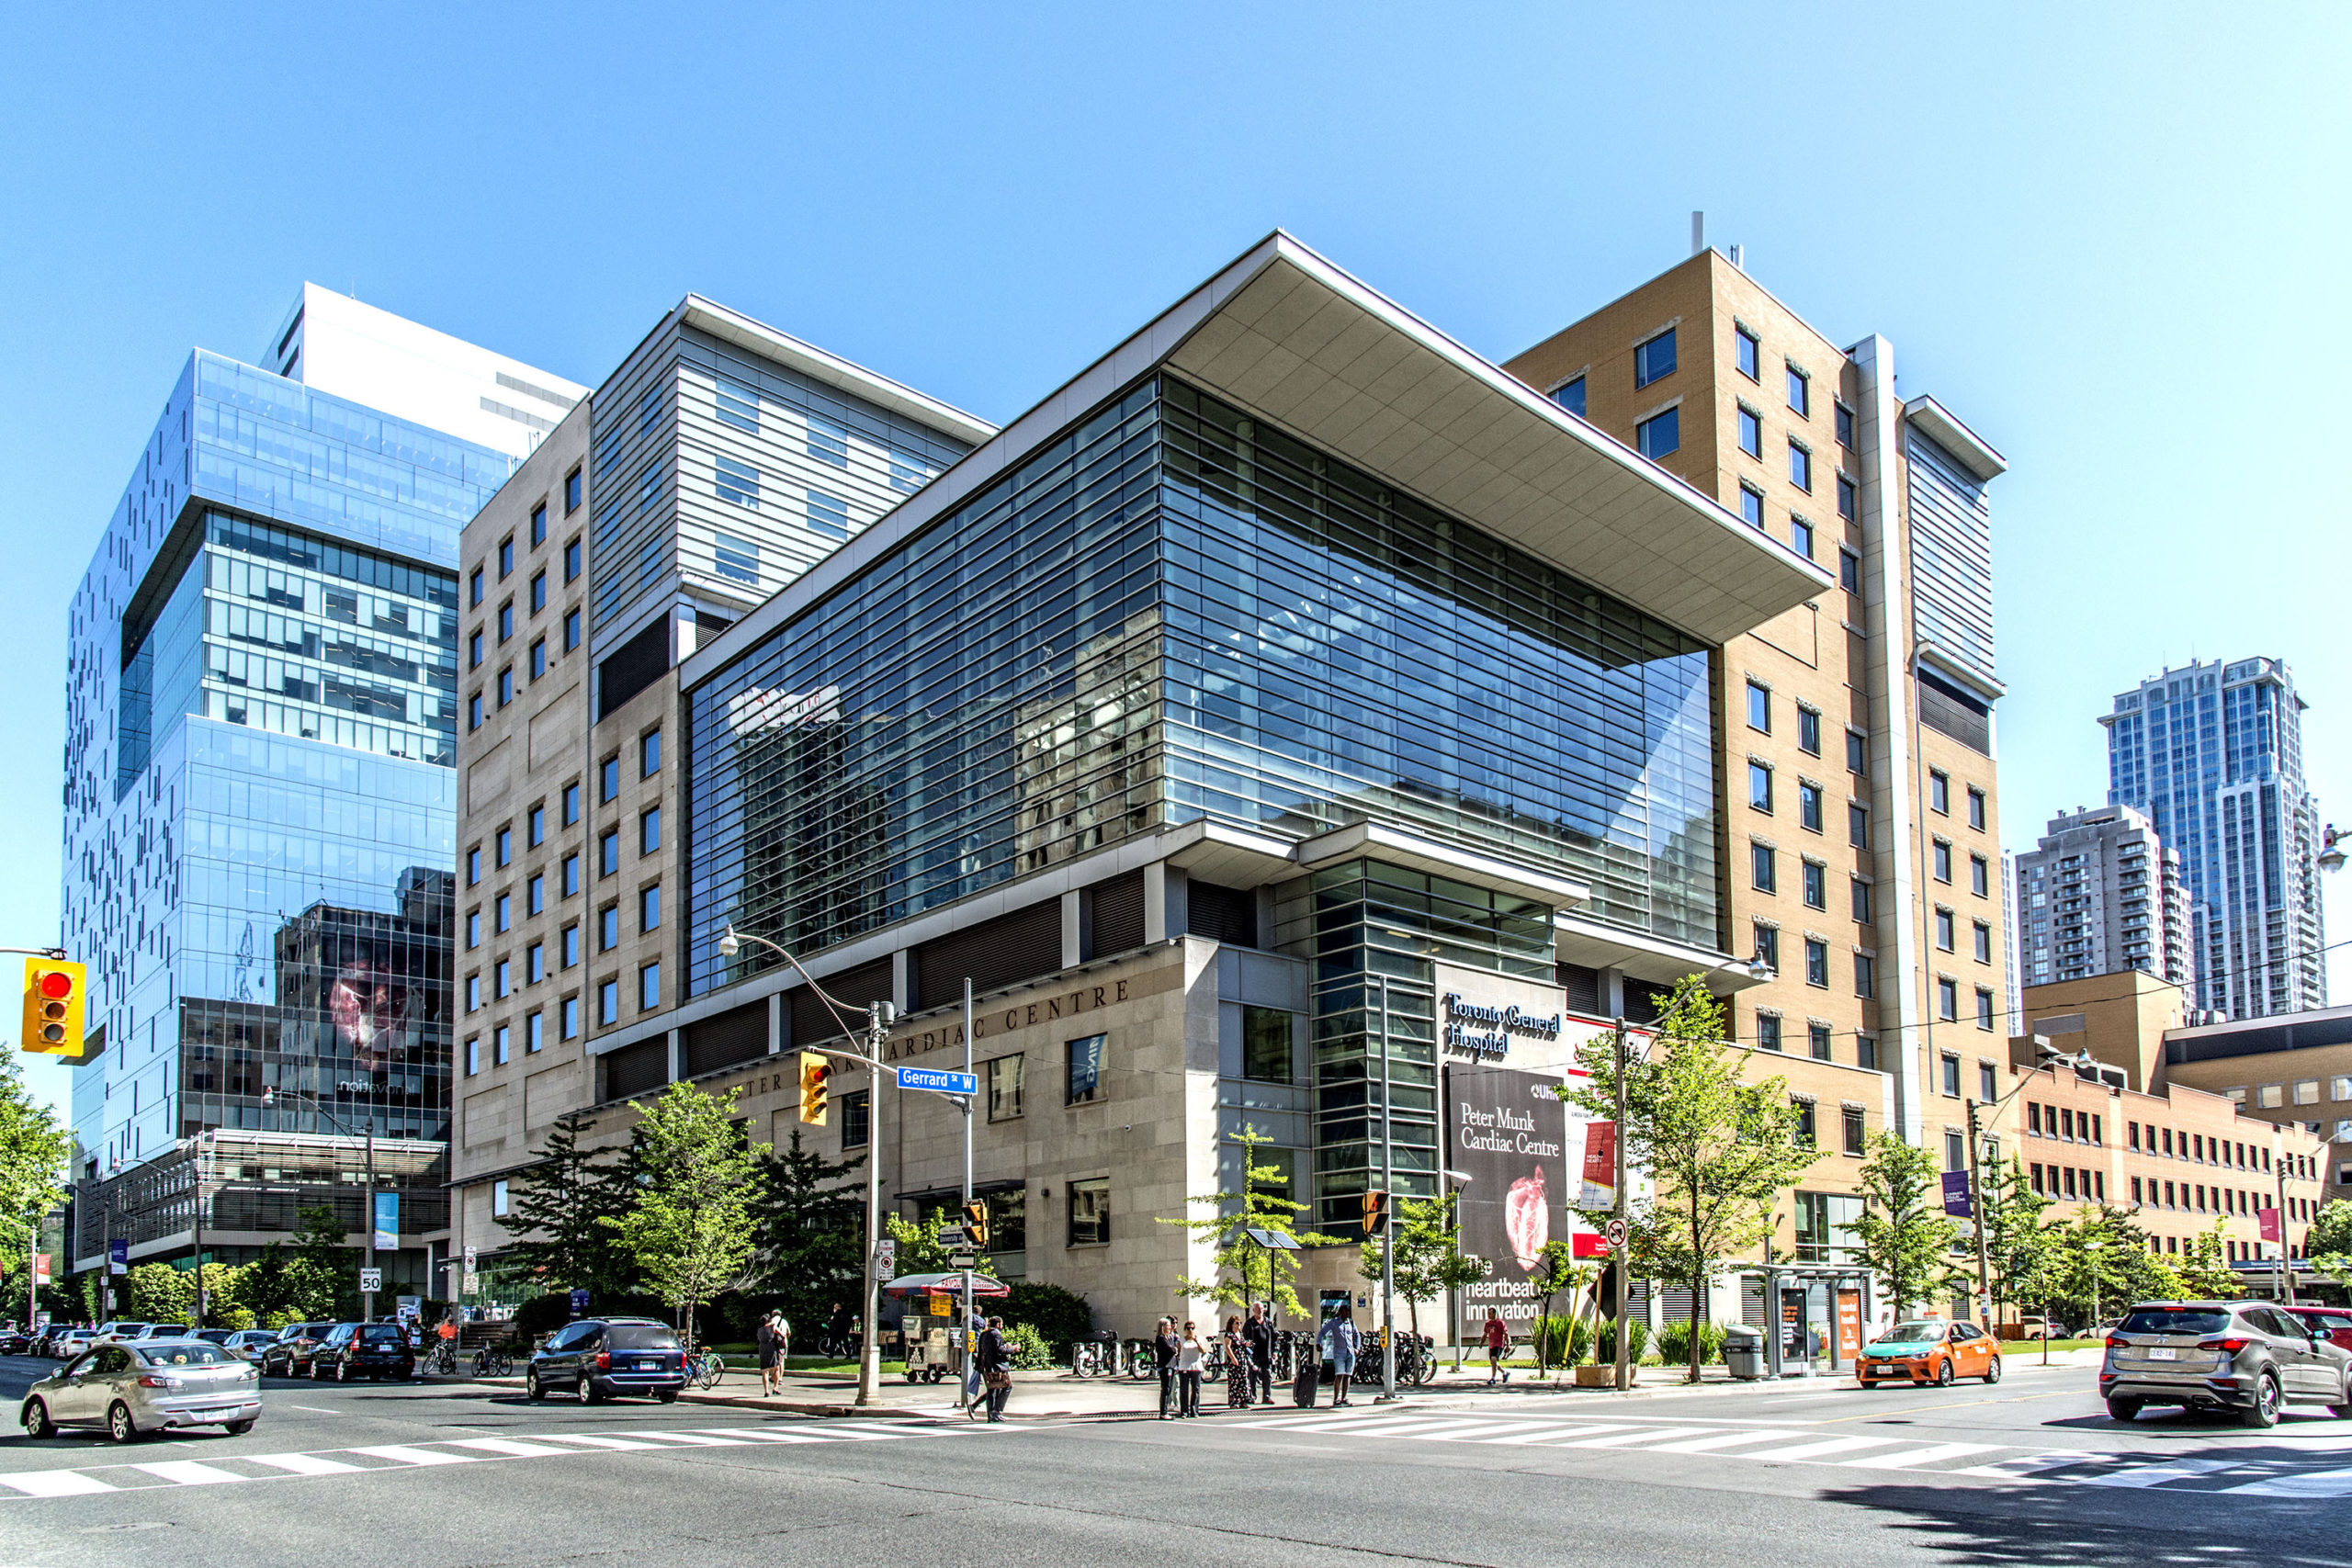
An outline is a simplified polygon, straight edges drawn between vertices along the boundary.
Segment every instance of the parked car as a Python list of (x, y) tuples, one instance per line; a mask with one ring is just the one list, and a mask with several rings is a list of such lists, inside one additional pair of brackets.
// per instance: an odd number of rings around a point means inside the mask
[(278, 1337), (276, 1331), (258, 1329), (232, 1331), (222, 1343), (230, 1349), (250, 1359), (258, 1361), (266, 1347), (275, 1342)]
[(2030, 1341), (2054, 1340), (2073, 1337), (2071, 1332), (2064, 1323), (2041, 1317), (2030, 1316), (2021, 1319), (2017, 1325), (2017, 1333), (2004, 1337)]
[(93, 1343), (102, 1343), (119, 1339), (132, 1339), (144, 1332), (151, 1325), (143, 1321), (109, 1320), (98, 1325), (92, 1332)]
[(329, 1321), (288, 1325), (278, 1332), (277, 1337), (266, 1347), (261, 1359), (261, 1371), (264, 1376), (297, 1377), (310, 1375), (314, 1352), (319, 1343), (334, 1325)]
[(2003, 1370), (1997, 1343), (1973, 1323), (1935, 1319), (1901, 1320), (1881, 1337), (1863, 1347), (1857, 1369), (1859, 1382), (1866, 1389), (1884, 1381), (1948, 1385), (1960, 1377), (1981, 1377), (1989, 1384), (1999, 1381)]
[(47, 1354), (61, 1360), (69, 1359), (87, 1348), (94, 1341), (95, 1330), (86, 1326), (55, 1328), (50, 1336)]
[(674, 1402), (684, 1385), (684, 1350), (675, 1330), (656, 1322), (614, 1318), (577, 1320), (553, 1335), (532, 1357), (525, 1371), (527, 1397), (539, 1401), (554, 1391), (571, 1391), (584, 1404), (625, 1394), (649, 1394), (664, 1403)]
[(315, 1348), (311, 1363), (313, 1381), (349, 1382), (358, 1378), (407, 1380), (413, 1376), (415, 1359), (401, 1326), (395, 1323), (353, 1323), (335, 1324)]
[(136, 1334), (125, 1332), (119, 1337), (129, 1342), (137, 1342), (158, 1339), (178, 1339), (197, 1337), (187, 1325), (175, 1323), (151, 1323), (141, 1326)]
[(2298, 1319), (2310, 1328), (2323, 1335), (2340, 1347), (2352, 1350), (2352, 1309), (2316, 1305), (2292, 1305), (2278, 1309)]
[(43, 1438), (63, 1427), (102, 1427), (115, 1442), (128, 1443), (144, 1433), (182, 1427), (219, 1425), (234, 1436), (250, 1430), (262, 1411), (256, 1369), (209, 1342), (193, 1339), (153, 1339), (134, 1344), (119, 1341), (97, 1343), (31, 1386), (20, 1407), (20, 1423), (28, 1437)]
[(0, 1329), (0, 1355), (17, 1356), (29, 1354), (33, 1351), (34, 1339), (20, 1331), (12, 1326)]
[(2130, 1422), (2149, 1404), (2234, 1411), (2248, 1427), (2269, 1427), (2288, 1404), (2325, 1404), (2338, 1416), (2352, 1416), (2352, 1353), (2281, 1308), (2257, 1302), (2164, 1302), (2137, 1304), (2107, 1340), (2098, 1385), (2112, 1418)]

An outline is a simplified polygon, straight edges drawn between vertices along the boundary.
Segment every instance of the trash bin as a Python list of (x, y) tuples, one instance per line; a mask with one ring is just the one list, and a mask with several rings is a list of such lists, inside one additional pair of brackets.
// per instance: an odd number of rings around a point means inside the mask
[(1751, 1381), (1763, 1379), (1766, 1375), (1764, 1349), (1761, 1331), (1747, 1325), (1727, 1325), (1724, 1331), (1724, 1355), (1729, 1375), (1736, 1380)]

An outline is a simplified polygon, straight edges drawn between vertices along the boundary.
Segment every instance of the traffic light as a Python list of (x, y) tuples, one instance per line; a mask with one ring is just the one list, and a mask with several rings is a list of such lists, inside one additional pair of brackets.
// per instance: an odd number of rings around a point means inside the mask
[(57, 1055), (80, 1055), (83, 1047), (85, 971), (82, 964), (46, 958), (28, 960), (26, 965), (25, 999), (21, 1045), (23, 1051)]
[(1381, 1234), (1385, 1228), (1389, 1193), (1376, 1190), (1365, 1192), (1362, 1199), (1363, 1234), (1368, 1236)]
[(988, 1215), (985, 1201), (974, 1200), (963, 1204), (963, 1221), (975, 1250), (986, 1250), (989, 1239)]
[(803, 1123), (823, 1125), (827, 1122), (829, 1104), (829, 1080), (832, 1069), (830, 1058), (820, 1053), (800, 1052), (799, 1058), (800, 1102), (799, 1120)]

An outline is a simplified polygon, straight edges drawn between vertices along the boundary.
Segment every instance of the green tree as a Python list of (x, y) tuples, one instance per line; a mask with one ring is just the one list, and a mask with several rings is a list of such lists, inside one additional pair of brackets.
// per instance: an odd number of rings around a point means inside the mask
[(1884, 1280), (1897, 1317), (1905, 1315), (1914, 1303), (1925, 1302), (1952, 1277), (1950, 1249), (1959, 1227), (1943, 1213), (1938, 1165), (1930, 1151), (1906, 1143), (1892, 1133), (1883, 1131), (1868, 1140), (1868, 1156), (1860, 1171), (1863, 1213), (1853, 1222), (1853, 1260)]
[(636, 1200), (623, 1213), (601, 1215), (599, 1223), (616, 1231), (643, 1285), (679, 1313), (681, 1328), (691, 1337), (697, 1307), (739, 1279), (753, 1250), (751, 1217), (757, 1155), (731, 1117), (736, 1089), (714, 1096), (686, 1083), (673, 1083), (650, 1105), (630, 1101), (639, 1117), (628, 1162)]
[(296, 1214), (300, 1226), (293, 1241), (293, 1254), (286, 1271), (291, 1299), (288, 1304), (311, 1316), (356, 1314), (358, 1301), (356, 1255), (332, 1205), (319, 1204), (299, 1208)]
[(2145, 1233), (2129, 1213), (2104, 1202), (2081, 1210), (2072, 1222), (2053, 1230), (2051, 1255), (2044, 1271), (2045, 1299), (2064, 1309), (2064, 1315), (2087, 1325), (2102, 1321), (2133, 1301), (2188, 1295), (2189, 1288), (2176, 1267), (2151, 1252)]
[(575, 1111), (560, 1117), (548, 1133), (537, 1162), (515, 1179), (507, 1229), (520, 1238), (510, 1243), (502, 1260), (537, 1277), (540, 1289), (553, 1292), (583, 1287), (598, 1297), (625, 1292), (631, 1286), (630, 1261), (603, 1217), (625, 1212), (635, 1196), (624, 1161), (599, 1162), (594, 1153), (580, 1148), (580, 1135), (589, 1117)]
[(1238, 1191), (1221, 1191), (1187, 1199), (1188, 1205), (1207, 1207), (1211, 1212), (1204, 1218), (1160, 1217), (1159, 1223), (1185, 1227), (1196, 1240), (1213, 1243), (1212, 1269), (1205, 1280), (1181, 1276), (1174, 1282), (1174, 1294), (1184, 1299), (1206, 1299), (1220, 1306), (1240, 1308), (1254, 1301), (1269, 1302), (1298, 1317), (1312, 1318), (1295, 1292), (1300, 1257), (1295, 1250), (1263, 1247), (1246, 1235), (1250, 1229), (1273, 1233), (1305, 1247), (1340, 1246), (1343, 1238), (1296, 1230), (1297, 1217), (1308, 1205), (1288, 1198), (1284, 1174), (1278, 1167), (1259, 1164), (1258, 1148), (1266, 1140), (1247, 1123), (1239, 1131), (1242, 1181)]
[[(1464, 1257), (1459, 1248), (1455, 1194), (1450, 1193), (1442, 1198), (1396, 1200), (1392, 1229), (1396, 1295), (1407, 1303), (1411, 1331), (1418, 1337), (1418, 1305), (1485, 1278), (1485, 1266), (1478, 1260)], [(1377, 1235), (1366, 1238), (1360, 1246), (1358, 1266), (1360, 1276), (1375, 1284), (1381, 1280), (1381, 1241)]]
[(2242, 1294), (2235, 1273), (2227, 1258), (2226, 1221), (2216, 1217), (2211, 1228), (2190, 1238), (2176, 1263), (2171, 1264), (2189, 1295), (2204, 1299), (2233, 1300)]
[(187, 1323), (194, 1300), (194, 1276), (164, 1263), (147, 1263), (131, 1267), (123, 1279), (128, 1314), (134, 1319), (152, 1322)]
[[(1620, 1133), (1629, 1167), (1647, 1172), (1653, 1190), (1629, 1215), (1631, 1254), (1656, 1276), (1687, 1286), (1703, 1315), (1709, 1281), (1725, 1261), (1747, 1253), (1769, 1236), (1776, 1199), (1820, 1157), (1815, 1148), (1799, 1143), (1799, 1118), (1780, 1076), (1747, 1082), (1747, 1055), (1724, 1043), (1724, 1010), (1695, 974), (1679, 982), (1655, 1025), (1655, 1038), (1645, 1058), (1629, 1055), (1623, 1069), (1625, 1110)], [(1577, 1060), (1588, 1075), (1583, 1087), (1556, 1091), (1595, 1116), (1615, 1116), (1620, 1073), (1612, 1036), (1603, 1033), (1579, 1046)], [(1688, 1381), (1700, 1382), (1701, 1336), (1692, 1335)]]
[(2339, 1283), (2352, 1286), (2352, 1201), (2338, 1199), (2324, 1203), (2317, 1212), (2307, 1234), (2306, 1252), (2311, 1267)]
[(1979, 1222), (1984, 1225), (1989, 1280), (1996, 1318), (2003, 1307), (2036, 1301), (2041, 1272), (2051, 1248), (2051, 1235), (2043, 1219), (2051, 1201), (2031, 1190), (2022, 1162), (2014, 1157), (2008, 1163), (1980, 1171)]
[[(884, 1213), (885, 1231), (894, 1243), (896, 1274), (902, 1276), (922, 1273), (943, 1273), (950, 1271), (949, 1250), (937, 1242), (937, 1231), (950, 1222), (947, 1210), (936, 1206), (910, 1222), (893, 1212)], [(862, 1256), (856, 1262), (861, 1289), (864, 1262)]]
[(64, 1198), (63, 1184), (72, 1145), (71, 1133), (60, 1125), (54, 1113), (30, 1097), (17, 1062), (11, 1056), (0, 1056), (0, 1257), (18, 1270), (33, 1247), (40, 1224)]
[(863, 1287), (863, 1185), (853, 1179), (861, 1163), (857, 1158), (834, 1163), (802, 1145), (802, 1133), (796, 1126), (786, 1145), (762, 1151), (753, 1214), (756, 1243), (755, 1275), (764, 1288), (784, 1297), (787, 1320), (796, 1325), (818, 1323), (835, 1302), (855, 1299)]

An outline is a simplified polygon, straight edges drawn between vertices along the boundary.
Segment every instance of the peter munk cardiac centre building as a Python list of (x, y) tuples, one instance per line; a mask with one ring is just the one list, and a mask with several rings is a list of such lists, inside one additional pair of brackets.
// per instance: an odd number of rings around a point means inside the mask
[[(669, 649), (675, 802), (665, 993), (543, 1053), (473, 1075), (463, 1105), (513, 1075), (497, 1143), (459, 1133), (457, 1248), (496, 1259), (504, 1192), (558, 1113), (593, 1112), (592, 1145), (625, 1144), (631, 1100), (680, 1077), (740, 1095), (756, 1138), (880, 1161), (884, 1200), (911, 1219), (960, 1196), (964, 1118), (948, 1100), (837, 1073), (827, 1124), (799, 1129), (794, 1052), (842, 1035), (793, 969), (755, 942), (721, 955), (726, 929), (784, 944), (845, 1002), (894, 1001), (897, 1062), (961, 1069), (965, 984), (974, 987), (975, 1189), (990, 1205), (992, 1270), (1081, 1292), (1102, 1328), (1138, 1335), (1161, 1313), (1210, 1316), (1173, 1285), (1209, 1273), (1211, 1238), (1157, 1222), (1214, 1212), (1187, 1199), (1238, 1186), (1241, 1129), (1253, 1126), (1309, 1226), (1355, 1240), (1366, 1189), (1428, 1197), (1454, 1182), (1490, 1252), (1590, 1229), (1571, 1212), (1582, 1129), (1551, 1095), (1582, 1041), (1690, 973), (1725, 995), (1755, 978), (1727, 948), (1720, 691), (1725, 642), (1836, 587), (1828, 572), (1281, 232), (1263, 241), (739, 619), (707, 618)], [(1370, 1297), (1352, 1245), (1304, 1253), (1303, 1297)], [(518, 1085), (566, 1055), (568, 1093), (532, 1096)]]

